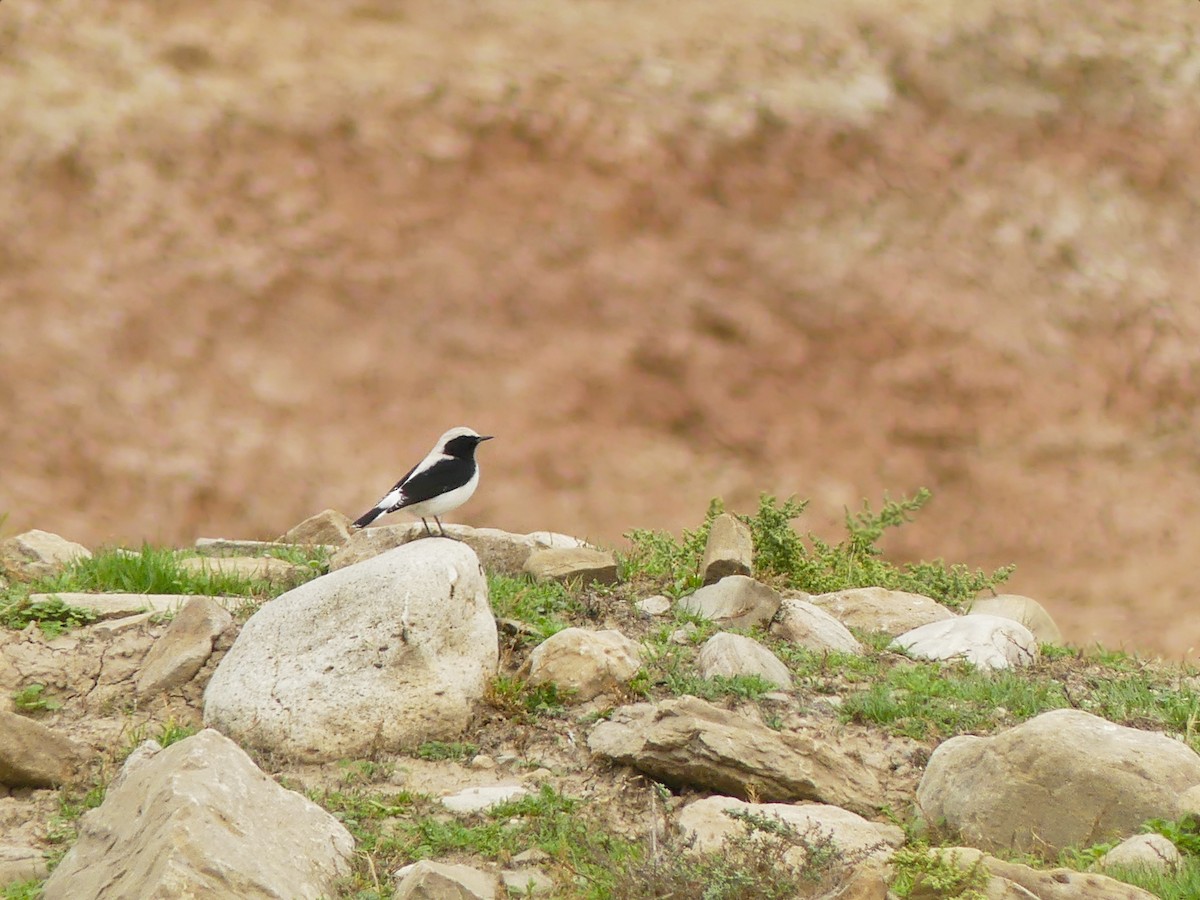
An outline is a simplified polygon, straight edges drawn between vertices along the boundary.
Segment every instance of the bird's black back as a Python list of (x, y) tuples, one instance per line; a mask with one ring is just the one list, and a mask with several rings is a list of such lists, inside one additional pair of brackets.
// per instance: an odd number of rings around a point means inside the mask
[(475, 473), (476, 465), (472, 455), (465, 458), (451, 456), (440, 460), (428, 469), (410, 477), (403, 485), (403, 502), (392, 509), (397, 510), (410, 505), (434, 498), (466, 484)]

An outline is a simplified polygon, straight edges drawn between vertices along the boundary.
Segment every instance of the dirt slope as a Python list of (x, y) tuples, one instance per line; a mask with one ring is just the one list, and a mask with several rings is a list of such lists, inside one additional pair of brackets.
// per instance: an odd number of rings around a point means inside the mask
[(1178, 656), (1200, 645), (1190, 614), (1200, 495), (1196, 416), (1200, 276), (1200, 71), (1195, 4), (1156, 8), (1114, 0), (1075, 10), (1036, 3), (823, 3), (411, 2), (170, 5), (67, 0), (49, 4), (5, 3), (0, 11), (0, 503), (7, 531), (39, 526), (85, 542), (186, 541), (201, 534), (269, 537), (326, 505), (358, 514), (446, 427), (463, 422), (500, 437), (483, 449), (484, 484), (461, 520), (518, 530), (552, 528), (613, 542), (628, 528), (694, 526), (712, 495), (749, 509), (760, 490), (814, 498), (805, 526), (832, 536), (843, 506), (930, 486), (935, 504), (891, 546), (898, 556), (940, 555), (985, 566), (1018, 562), (1013, 588), (1044, 599), (1074, 641), (1100, 640)]

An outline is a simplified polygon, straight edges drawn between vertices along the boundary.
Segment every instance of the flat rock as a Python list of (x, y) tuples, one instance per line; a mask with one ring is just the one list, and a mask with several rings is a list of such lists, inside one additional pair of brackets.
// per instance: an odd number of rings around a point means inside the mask
[(712, 585), (702, 587), (690, 595), (680, 598), (678, 604), (681, 609), (730, 627), (745, 628), (769, 623), (778, 611), (781, 603), (781, 597), (775, 590), (746, 576), (732, 575)]
[(789, 689), (792, 685), (792, 678), (787, 666), (766, 647), (747, 636), (726, 632), (719, 632), (708, 639), (699, 652), (697, 662), (702, 676), (706, 678), (717, 676), (727, 677), (756, 675), (780, 688)]
[(178, 688), (192, 679), (200, 670), (211, 655), (217, 638), (234, 624), (231, 614), (212, 598), (200, 596), (188, 597), (186, 603), (150, 649), (135, 680), (135, 687), (138, 694), (146, 696)]
[[(518, 534), (490, 528), (473, 528), (461, 525), (445, 524), (447, 535), (468, 545), (476, 552), (486, 572), (511, 576), (520, 575), (530, 554), (536, 549), (588, 547), (587, 543), (571, 536), (550, 532), (540, 531), (527, 534)], [(331, 571), (357, 563), (409, 542), (426, 539), (425, 531), (420, 522), (397, 525), (377, 526), (352, 532), (350, 540), (331, 557), (330, 564)]]
[(349, 875), (354, 839), (334, 817), (298, 793), (284, 789), (262, 772), (236, 744), (210, 728), (163, 749), (142, 748), (129, 759), (109, 788), (101, 806), (84, 814), (79, 823), (79, 837), (45, 885), (45, 900), (94, 900), (117, 897), (188, 897), (197, 900), (237, 897), (243, 900), (308, 900), (336, 896), (338, 879)]
[(851, 589), (811, 596), (809, 601), (823, 609), (847, 627), (867, 632), (882, 632), (897, 635), (929, 623), (954, 618), (954, 613), (930, 598), (921, 595), (875, 587)]
[(809, 601), (793, 597), (784, 597), (775, 620), (770, 627), (771, 633), (800, 647), (818, 652), (834, 651), (862, 655), (863, 646), (844, 625), (828, 612)]
[[(146, 613), (153, 614), (177, 613), (195, 595), (167, 594), (109, 593), (64, 592), (53, 594), (32, 594), (29, 599), (34, 602), (46, 601), (57, 597), (65, 604), (94, 612), (100, 620), (117, 619)], [(214, 602), (220, 604), (229, 602), (226, 598), (206, 597)]]
[(211, 572), (237, 576), (248, 579), (259, 579), (278, 583), (293, 580), (298, 580), (311, 574), (311, 570), (306, 566), (270, 556), (212, 556), (210, 557), (191, 557), (178, 560), (178, 565), (182, 570), (190, 572)]
[(713, 796), (688, 803), (678, 814), (677, 826), (683, 838), (696, 853), (719, 852), (726, 841), (750, 830), (745, 821), (734, 816), (740, 814), (773, 819), (790, 826), (799, 840), (796, 846), (785, 853), (784, 862), (801, 871), (807, 859), (807, 847), (823, 838), (831, 837), (842, 853), (863, 859), (870, 857), (888, 858), (892, 850), (904, 844), (904, 832), (899, 827), (870, 821), (848, 810), (826, 804), (750, 803), (726, 796)]
[(732, 575), (752, 575), (753, 553), (753, 541), (750, 529), (746, 524), (731, 514), (725, 513), (714, 518), (711, 524), (700, 568), (701, 577), (704, 585), (714, 584), (723, 578)]
[(989, 737), (961, 735), (945, 741), (933, 751), (917, 791), (917, 803), (927, 821), (941, 821), (979, 848), (1055, 853), (1068, 847), (1088, 846), (1135, 832), (1149, 818), (1174, 818), (1180, 793), (1200, 781), (1200, 756), (1184, 744), (1163, 734), (1120, 726), (1080, 710), (1065, 709), (1048, 712)]
[(395, 872), (396, 889), (392, 900), (495, 900), (499, 882), (496, 876), (466, 865), (454, 865), (428, 860), (420, 860)]
[(12, 712), (0, 711), (0, 784), (10, 787), (55, 787), (74, 779), (89, 754), (88, 748), (59, 731)]
[(654, 617), (666, 615), (670, 612), (672, 604), (669, 598), (661, 595), (656, 595), (635, 602), (634, 606), (639, 612), (648, 617)]
[(440, 801), (443, 806), (452, 812), (463, 814), (481, 811), (507, 801), (519, 798), (528, 794), (528, 790), (519, 784), (502, 784), (467, 788), (450, 795), (442, 797)]
[(617, 630), (596, 631), (580, 628), (567, 628), (553, 635), (534, 648), (529, 657), (529, 683), (536, 684), (551, 682), (573, 692), (572, 700), (585, 701), (604, 693), (620, 690), (631, 680), (641, 666), (639, 646)]
[(1022, 864), (999, 859), (973, 847), (955, 847), (929, 850), (932, 853), (953, 861), (960, 869), (969, 869), (980, 861), (992, 877), (987, 889), (987, 897), (1002, 900), (1089, 900), (1155, 900), (1155, 896), (1146, 891), (1107, 876), (1064, 868), (1038, 869)]
[(525, 561), (523, 571), (538, 581), (548, 581), (614, 584), (618, 581), (616, 559), (611, 551), (585, 547), (570, 548), (551, 548), (534, 550)]
[(513, 895), (521, 897), (531, 895), (537, 896), (552, 891), (554, 887), (554, 882), (546, 873), (537, 868), (504, 869), (500, 875), (500, 879), (511, 897)]
[[(293, 544), (279, 541), (268, 541), (218, 538), (202, 538), (195, 540), (194, 548), (197, 554), (206, 557), (247, 557), (260, 558), (272, 551), (292, 551), (296, 548)], [(331, 551), (336, 548), (328, 547)]]
[(690, 786), (748, 799), (751, 795), (761, 801), (820, 801), (868, 815), (877, 811), (884, 793), (877, 771), (836, 744), (817, 740), (798, 732), (774, 731), (759, 721), (687, 695), (654, 703), (639, 703), (617, 709), (609, 720), (598, 723), (589, 735), (588, 744), (593, 753), (634, 768), (672, 787)]
[(339, 547), (350, 539), (351, 533), (350, 528), (351, 520), (344, 514), (331, 509), (326, 509), (319, 513), (309, 517), (290, 529), (277, 539), (279, 543), (312, 546)]
[(1051, 616), (1039, 602), (1031, 598), (1014, 594), (1005, 594), (992, 597), (977, 598), (967, 605), (967, 615), (984, 614), (1009, 618), (1020, 623), (1030, 630), (1041, 644), (1063, 645), (1063, 637), (1059, 628)]
[(6, 885), (28, 881), (40, 881), (46, 878), (49, 873), (45, 852), (34, 847), (12, 844), (0, 844), (0, 893)]
[(1029, 665), (1039, 658), (1040, 652), (1037, 640), (1025, 626), (1009, 618), (980, 614), (958, 617), (921, 626), (897, 637), (890, 646), (902, 649), (914, 658), (934, 660), (964, 660), (983, 670), (996, 670)]
[(213, 674), (205, 691), (204, 721), (246, 744), (314, 762), (369, 756), (380, 751), (408, 749), (430, 740), (444, 740), (459, 735), (471, 719), (473, 704), (481, 698), (498, 665), (498, 638), (482, 569), (474, 552), (463, 542), (439, 538), (412, 543), (309, 582), (264, 605), (246, 623)]
[(1182, 857), (1178, 849), (1172, 841), (1158, 833), (1135, 835), (1125, 840), (1099, 858), (1092, 868), (1102, 871), (1112, 866), (1137, 867), (1167, 871), (1177, 868), (1182, 863)]
[(0, 541), (0, 573), (19, 581), (28, 581), (53, 575), (77, 559), (91, 557), (91, 552), (85, 547), (55, 534), (35, 529)]

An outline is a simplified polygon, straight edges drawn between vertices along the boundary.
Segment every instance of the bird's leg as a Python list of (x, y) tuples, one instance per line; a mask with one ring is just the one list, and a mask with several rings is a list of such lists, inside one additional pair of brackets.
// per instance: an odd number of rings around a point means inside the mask
[(438, 525), (441, 536), (445, 537), (446, 535), (444, 528), (441, 523), (439, 518), (435, 515), (435, 521)]
[(427, 536), (432, 536), (432, 532), (426, 520), (423, 516), (421, 520), (422, 522)]

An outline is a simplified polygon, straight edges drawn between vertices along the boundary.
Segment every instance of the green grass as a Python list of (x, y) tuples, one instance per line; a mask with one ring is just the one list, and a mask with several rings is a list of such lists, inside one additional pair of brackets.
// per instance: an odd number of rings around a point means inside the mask
[(920, 843), (897, 849), (891, 860), (895, 873), (890, 890), (902, 898), (910, 897), (918, 887), (922, 890), (921, 896), (935, 896), (943, 900), (986, 900), (985, 890), (991, 876), (982, 865), (982, 859), (971, 865), (963, 867), (952, 860), (951, 854), (943, 854)]
[(455, 742), (427, 741), (417, 748), (416, 755), (421, 759), (429, 761), (458, 760), (471, 759), (479, 753), (479, 747), (473, 743), (465, 742)]
[(566, 586), (556, 582), (539, 583), (526, 576), (514, 577), (496, 574), (488, 574), (489, 593), (492, 609), (497, 618), (518, 620), (532, 627), (543, 640), (571, 625), (571, 617), (578, 614), (580, 605), (576, 595)]
[(73, 628), (94, 623), (98, 617), (93, 611), (68, 605), (56, 597), (37, 601), (29, 601), (27, 589), (18, 589), (10, 592), (7, 599), (0, 601), (0, 626), (14, 630), (21, 630), (31, 624), (36, 624), (46, 637), (53, 638)]
[(501, 674), (494, 677), (485, 689), (485, 698), (490, 705), (514, 719), (527, 722), (536, 717), (557, 715), (562, 712), (572, 693), (551, 682), (533, 684), (513, 675)]
[(34, 880), (10, 883), (0, 888), (0, 900), (38, 900), (42, 895), (42, 888), (44, 881)]
[(52, 711), (61, 708), (62, 704), (54, 698), (45, 694), (45, 685), (37, 683), (32, 683), (15, 692), (11, 695), (15, 709), (25, 712)]

